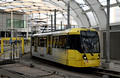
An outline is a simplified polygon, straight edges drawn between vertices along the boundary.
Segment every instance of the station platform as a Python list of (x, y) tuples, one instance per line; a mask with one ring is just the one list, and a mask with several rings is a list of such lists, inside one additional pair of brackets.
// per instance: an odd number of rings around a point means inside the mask
[(110, 62), (110, 66), (108, 67), (104, 67), (103, 63), (104, 65), (106, 60), (105, 59), (101, 59), (101, 66), (97, 68), (99, 68), (112, 71), (119, 72), (120, 72), (120, 60), (112, 60), (111, 58)]

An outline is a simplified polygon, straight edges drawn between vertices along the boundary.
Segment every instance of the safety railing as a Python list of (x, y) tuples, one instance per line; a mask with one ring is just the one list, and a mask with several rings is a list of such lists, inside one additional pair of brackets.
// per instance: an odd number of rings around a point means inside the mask
[(16, 59), (20, 58), (21, 54), (24, 54), (24, 38), (20, 37), (16, 37), (18, 38), (1, 38), (1, 39), (0, 43), (1, 41), (0, 50), (1, 48), (0, 53), (0, 60), (13, 59), (13, 60)]

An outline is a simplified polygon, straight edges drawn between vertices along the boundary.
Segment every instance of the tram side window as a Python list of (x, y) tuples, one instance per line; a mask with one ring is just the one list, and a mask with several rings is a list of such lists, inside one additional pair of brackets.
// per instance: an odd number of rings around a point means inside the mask
[(34, 37), (32, 37), (32, 46), (34, 46)]
[(59, 36), (59, 47), (65, 49), (66, 47), (66, 36)]
[(38, 46), (41, 47), (46, 47), (46, 37), (39, 37), (39, 39)]
[(59, 48), (59, 36), (54, 36), (53, 39), (53, 48)]
[(65, 50), (66, 46), (66, 36), (54, 36), (53, 39), (53, 48), (64, 48)]

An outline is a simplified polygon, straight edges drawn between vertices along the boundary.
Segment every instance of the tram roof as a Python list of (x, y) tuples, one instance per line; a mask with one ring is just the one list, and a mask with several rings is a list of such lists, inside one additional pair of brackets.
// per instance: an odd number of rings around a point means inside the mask
[(80, 31), (89, 31), (87, 30), (92, 31), (97, 31), (95, 29), (83, 28), (69, 28), (71, 29), (67, 29), (63, 31), (59, 31), (46, 33), (39, 33), (32, 35), (35, 36), (41, 36), (54, 35), (52, 36), (57, 35), (67, 35), (68, 33), (71, 34), (80, 34)]
[(66, 35), (72, 28), (62, 31), (59, 31), (46, 33), (39, 33), (32, 35), (35, 36), (41, 36), (54, 35)]

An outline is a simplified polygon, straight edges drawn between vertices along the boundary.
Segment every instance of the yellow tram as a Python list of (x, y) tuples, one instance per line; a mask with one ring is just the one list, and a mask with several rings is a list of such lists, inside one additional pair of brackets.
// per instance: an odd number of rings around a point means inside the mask
[(73, 28), (63, 31), (59, 31), (47, 33), (34, 34), (31, 39), (31, 55), (37, 57), (48, 60), (62, 64), (69, 66), (76, 67), (96, 67), (100, 65), (100, 48), (99, 37), (97, 31), (95, 29), (81, 28)]

